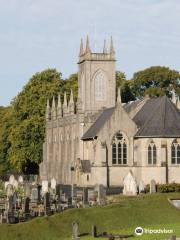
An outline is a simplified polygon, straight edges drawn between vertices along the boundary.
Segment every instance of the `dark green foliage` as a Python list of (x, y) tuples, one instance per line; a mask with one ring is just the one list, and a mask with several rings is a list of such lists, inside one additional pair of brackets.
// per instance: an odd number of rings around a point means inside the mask
[(141, 98), (147, 94), (151, 96), (161, 96), (166, 94), (167, 96), (171, 96), (171, 91), (174, 90), (178, 95), (180, 92), (180, 74), (178, 71), (172, 70), (167, 67), (155, 66), (154, 66), (138, 72), (134, 74), (132, 79), (133, 83), (133, 91), (134, 93), (137, 98)]
[(158, 184), (157, 187), (157, 191), (161, 193), (176, 192), (180, 192), (180, 184), (176, 183), (171, 183), (169, 184)]
[(73, 91), (74, 97), (75, 102), (77, 100), (78, 94), (78, 74), (76, 73), (71, 75), (70, 76), (69, 78), (65, 80), (64, 84), (64, 88), (63, 90), (67, 92), (67, 97), (69, 100), (70, 96), (70, 92), (72, 88)]
[(7, 155), (8, 149), (9, 149), (11, 145), (9, 139), (8, 139), (10, 131), (11, 122), (12, 112), (12, 108), (10, 107), (0, 107), (0, 172), (1, 174), (5, 172), (11, 168), (10, 163), (8, 159), (8, 153)]
[(132, 88), (132, 81), (126, 80), (126, 78), (125, 73), (118, 71), (116, 73), (116, 94), (119, 87), (121, 90), (121, 95), (122, 101), (123, 103), (127, 103), (127, 102), (135, 100), (135, 96), (133, 95)]
[[(61, 78), (61, 74), (53, 69), (49, 69), (34, 75), (23, 89), (21, 93), (16, 97), (12, 103), (13, 112), (12, 113), (12, 122), (10, 131), (9, 136), (9, 140), (11, 145), (8, 151), (8, 157), (12, 165), (19, 171), (23, 171), (27, 173), (33, 173), (28, 169), (32, 169), (31, 164), (35, 167), (34, 165), (38, 166), (38, 165), (42, 160), (42, 151), (44, 139), (45, 131), (45, 115), (46, 103), (48, 98), (52, 98), (53, 95), (58, 95), (62, 90), (64, 84)], [(36, 169), (37, 172), (37, 166)]]

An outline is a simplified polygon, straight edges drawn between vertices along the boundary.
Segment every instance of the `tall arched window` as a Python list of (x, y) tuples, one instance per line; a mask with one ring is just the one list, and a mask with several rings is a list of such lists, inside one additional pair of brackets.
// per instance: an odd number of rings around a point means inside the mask
[(104, 101), (106, 98), (106, 90), (107, 78), (105, 73), (101, 70), (99, 70), (95, 75), (94, 83), (95, 85), (95, 100), (98, 101)]
[(171, 150), (171, 160), (172, 164), (180, 164), (180, 145), (176, 140), (172, 143)]
[(156, 146), (155, 146), (154, 142), (151, 142), (148, 147), (148, 164), (153, 165), (151, 164), (156, 164), (157, 158)]
[(117, 165), (117, 164), (122, 165), (126, 165), (127, 163), (127, 143), (124, 135), (120, 132), (119, 132), (113, 137), (112, 144), (112, 164)]

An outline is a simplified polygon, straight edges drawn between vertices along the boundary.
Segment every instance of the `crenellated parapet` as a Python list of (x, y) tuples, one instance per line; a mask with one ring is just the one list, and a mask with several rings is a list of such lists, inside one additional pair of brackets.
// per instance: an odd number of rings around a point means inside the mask
[[(66, 91), (64, 94), (64, 99), (62, 103), (60, 93), (58, 96), (56, 102), (56, 98), (54, 95), (51, 101), (49, 99), (47, 100), (46, 113), (46, 121), (54, 121), (58, 119), (62, 119), (62, 118), (75, 115), (76, 113), (80, 111), (81, 107), (78, 102), (78, 100), (75, 104), (74, 100), (74, 97), (72, 89), (71, 88), (70, 98), (68, 103)], [(52, 104), (49, 103), (51, 102)]]
[(83, 63), (82, 62), (87, 60), (90, 61), (111, 61), (109, 60), (115, 61), (115, 53), (113, 41), (112, 36), (110, 42), (110, 47), (108, 48), (105, 39), (102, 53), (96, 53), (92, 52), (90, 46), (89, 38), (87, 35), (86, 44), (85, 49), (84, 47), (82, 38), (81, 41), (80, 48), (79, 59), (79, 63)]

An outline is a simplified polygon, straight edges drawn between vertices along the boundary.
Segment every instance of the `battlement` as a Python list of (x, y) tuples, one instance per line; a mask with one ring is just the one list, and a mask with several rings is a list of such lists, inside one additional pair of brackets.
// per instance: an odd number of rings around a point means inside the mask
[(81, 38), (80, 51), (79, 56), (79, 60), (78, 64), (82, 63), (84, 61), (115, 61), (115, 51), (114, 49), (112, 37), (111, 37), (109, 50), (106, 44), (106, 40), (104, 40), (104, 44), (102, 53), (92, 52), (91, 51), (90, 43), (89, 41), (89, 37), (87, 36), (86, 42), (86, 46), (84, 50), (84, 46), (83, 41)]

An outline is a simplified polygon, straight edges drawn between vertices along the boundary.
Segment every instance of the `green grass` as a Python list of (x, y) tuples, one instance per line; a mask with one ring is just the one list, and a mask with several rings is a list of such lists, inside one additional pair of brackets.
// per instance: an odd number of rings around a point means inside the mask
[[(17, 224), (18, 225), (0, 225), (0, 240), (62, 240), (71, 240), (71, 225), (73, 221), (79, 221), (80, 225), (80, 233), (90, 233), (92, 224), (96, 224), (100, 233), (106, 231), (111, 233), (128, 234), (133, 234), (136, 227), (139, 226), (154, 229), (160, 228), (173, 229), (175, 234), (180, 237), (180, 210), (177, 209), (170, 204), (167, 199), (172, 198), (180, 197), (180, 194), (176, 193), (170, 194), (162, 194), (144, 195), (136, 197), (116, 197), (116, 203), (111, 204), (103, 207), (97, 207), (81, 209), (70, 209), (60, 214), (56, 214), (50, 217), (45, 217), (37, 218), (29, 222)], [(140, 237), (134, 237), (131, 239), (166, 239), (169, 235), (155, 234), (151, 235), (147, 234)], [(83, 240), (88, 240), (93, 239), (89, 236), (80, 238)]]

